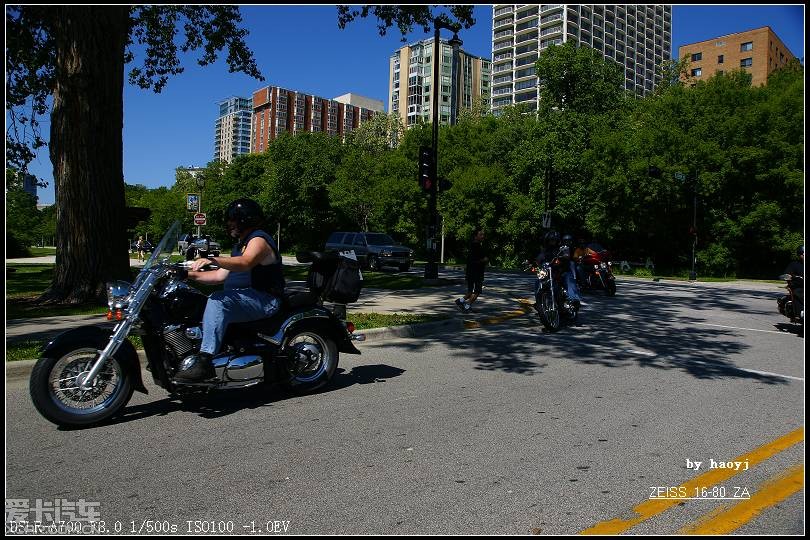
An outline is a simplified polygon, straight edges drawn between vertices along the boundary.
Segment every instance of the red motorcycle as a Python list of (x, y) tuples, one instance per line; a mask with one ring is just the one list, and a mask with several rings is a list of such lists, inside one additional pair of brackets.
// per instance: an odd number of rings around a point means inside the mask
[(604, 247), (597, 243), (590, 243), (585, 248), (585, 254), (579, 257), (576, 262), (577, 270), (577, 281), (581, 290), (604, 290), (608, 296), (614, 296), (616, 293), (616, 283), (615, 278), (612, 272), (612, 263), (610, 259), (610, 254)]

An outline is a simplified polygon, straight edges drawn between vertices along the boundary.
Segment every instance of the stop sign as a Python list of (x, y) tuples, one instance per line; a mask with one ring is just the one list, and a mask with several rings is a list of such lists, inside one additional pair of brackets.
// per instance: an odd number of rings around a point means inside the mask
[(194, 216), (194, 224), (197, 225), (206, 225), (206, 214), (204, 213), (196, 213)]

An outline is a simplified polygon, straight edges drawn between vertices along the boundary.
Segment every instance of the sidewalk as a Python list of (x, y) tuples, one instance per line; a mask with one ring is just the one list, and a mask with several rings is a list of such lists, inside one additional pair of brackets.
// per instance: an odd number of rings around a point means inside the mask
[[(461, 314), (453, 301), (460, 296), (462, 291), (459, 286), (403, 290), (364, 289), (358, 302), (348, 306), (347, 313), (350, 320), (352, 313), (413, 314), (445, 315), (456, 318), (469, 319), (493, 317), (501, 312), (517, 309), (519, 302), (507, 291), (500, 288), (485, 288), (483, 295), (471, 314)], [(107, 320), (104, 315), (74, 315), (10, 320), (6, 321), (6, 343), (17, 342), (23, 340), (43, 340), (50, 339), (64, 331), (81, 326), (90, 325), (112, 328), (115, 323)]]

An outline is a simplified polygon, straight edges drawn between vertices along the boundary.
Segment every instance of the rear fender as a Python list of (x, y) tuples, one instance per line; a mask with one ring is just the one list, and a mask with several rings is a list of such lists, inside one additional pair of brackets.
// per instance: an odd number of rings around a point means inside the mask
[[(44, 357), (49, 357), (55, 350), (66, 348), (94, 347), (99, 350), (103, 350), (108, 343), (112, 334), (112, 329), (95, 326), (85, 326), (64, 332), (58, 335), (43, 348), (40, 354)], [(142, 381), (140, 361), (134, 347), (128, 340), (124, 340), (115, 355), (122, 365), (122, 369), (126, 370), (133, 380), (133, 389), (143, 393), (148, 393)]]
[(329, 311), (321, 306), (311, 306), (289, 316), (272, 336), (259, 335), (264, 339), (276, 345), (281, 345), (285, 337), (291, 333), (305, 329), (316, 331), (333, 339), (336, 343), (339, 351), (351, 354), (361, 354), (352, 343), (344, 323), (338, 319)]

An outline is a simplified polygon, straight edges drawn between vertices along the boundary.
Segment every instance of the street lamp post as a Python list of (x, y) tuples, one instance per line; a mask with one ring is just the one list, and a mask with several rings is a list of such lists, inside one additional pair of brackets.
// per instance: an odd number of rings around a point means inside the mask
[[(202, 214), (202, 204), (201, 206), (202, 193), (205, 183), (205, 178), (198, 173), (194, 178), (196, 184), (200, 190), (200, 194), (198, 200), (198, 212)], [(197, 224), (197, 238), (201, 238), (201, 226)]]
[[(688, 173), (679, 172), (675, 172), (673, 177), (688, 186), (688, 180), (691, 180), (693, 195), (693, 218), (690, 233), (693, 237), (691, 264), (691, 270), (689, 276), (690, 281), (696, 281), (696, 272), (695, 267), (696, 263), (696, 259), (695, 255), (697, 239), (697, 227), (696, 223), (697, 207), (697, 174), (692, 175)], [(651, 169), (654, 169), (660, 173), (657, 168), (652, 167)]]
[[(438, 167), (438, 141), (440, 117), (439, 110), (440, 88), (441, 84), (440, 73), (441, 54), (440, 43), (440, 31), (443, 27), (454, 31), (454, 35), (449, 44), (454, 48), (454, 54), (462, 43), (457, 34), (457, 28), (450, 25), (444, 18), (436, 17), (434, 23), (433, 84), (432, 154), (432, 169), (431, 173), (432, 183), (429, 193), (428, 206), (428, 232), (427, 237), (428, 259), (425, 269), (424, 278), (433, 280), (438, 279), (437, 235), (438, 231), (437, 199), (438, 183), (437, 173)], [(451, 78), (455, 75), (451, 72)]]
[(696, 260), (695, 253), (697, 241), (697, 228), (696, 224), (697, 204), (697, 178), (696, 175), (693, 179), (693, 220), (692, 224), (693, 244), (692, 249), (691, 270), (689, 278), (690, 281), (696, 281), (696, 272), (695, 268)]

